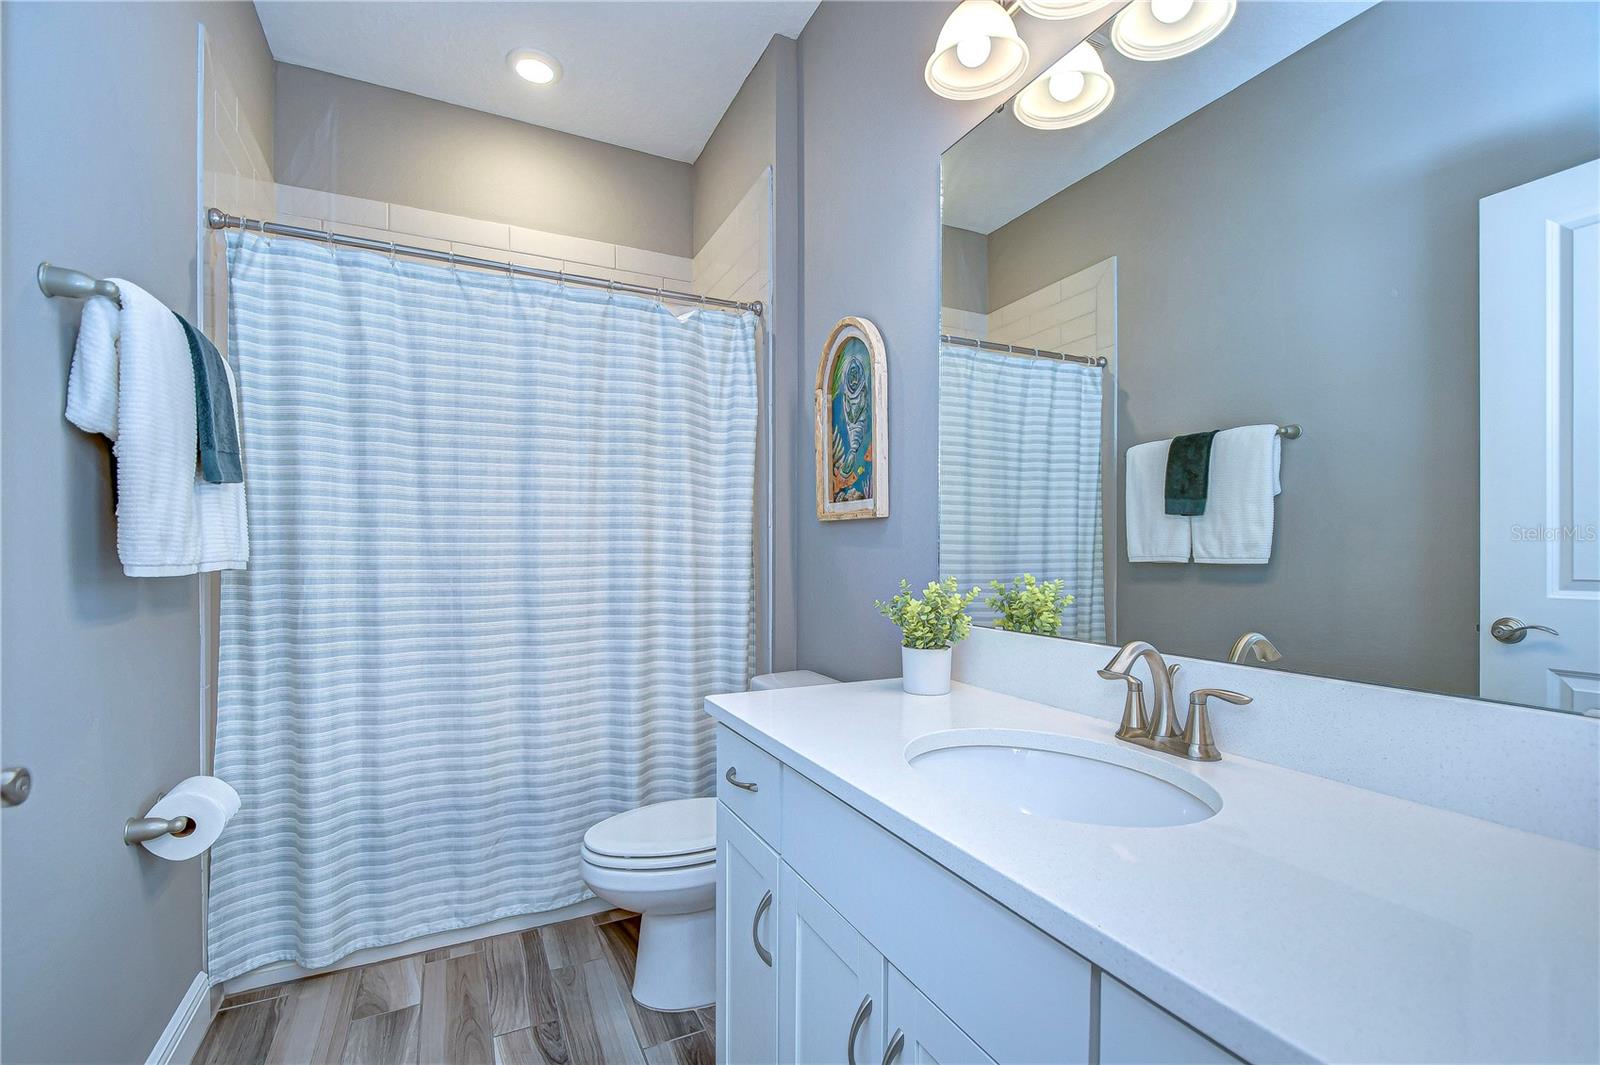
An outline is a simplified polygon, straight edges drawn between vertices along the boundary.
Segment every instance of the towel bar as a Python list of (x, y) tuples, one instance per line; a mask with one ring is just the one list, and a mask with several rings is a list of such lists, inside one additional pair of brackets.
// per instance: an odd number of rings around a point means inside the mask
[(80, 271), (55, 266), (47, 262), (41, 262), (35, 275), (39, 288), (47, 297), (61, 297), (81, 299), (96, 295), (104, 296), (120, 304), (120, 293), (114, 282), (95, 278)]
[(1300, 438), (1302, 434), (1301, 426), (1297, 424), (1288, 424), (1277, 427), (1277, 435), (1282, 438), (1292, 440)]

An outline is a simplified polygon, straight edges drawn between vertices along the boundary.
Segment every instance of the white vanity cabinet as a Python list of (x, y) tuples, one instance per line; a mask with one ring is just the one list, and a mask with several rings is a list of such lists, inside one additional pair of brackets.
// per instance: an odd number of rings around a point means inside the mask
[(780, 868), (779, 856), (721, 801), (717, 809), (717, 1044), (723, 1062), (776, 1062), (778, 1058), (778, 955)]
[(1239, 1059), (1194, 1029), (1107, 974), (1100, 972), (1099, 1065), (1243, 1065)]
[(786, 1063), (878, 1063), (882, 1049), (883, 958), (864, 937), (784, 862), (780, 871), (781, 893), (784, 901), (781, 938), (783, 960), (779, 974), (778, 1027), (779, 1059)]
[(953, 1063), (975, 1063), (979, 1065), (992, 1065), (992, 1059), (900, 972), (887, 964), (885, 970), (883, 1037), (885, 1049), (882, 1061), (885, 1065), (949, 1065)]
[[(800, 1062), (900, 1065), (909, 1062), (986, 1065), (995, 1061), (1069, 1063), (1090, 1061), (1092, 967), (1077, 955), (791, 769), (752, 757), (751, 744), (725, 729), (719, 730), (719, 761), (739, 770), (733, 779), (759, 784), (756, 793), (718, 781), (718, 1060), (736, 1065)], [(740, 810), (754, 811), (765, 833), (746, 822)]]

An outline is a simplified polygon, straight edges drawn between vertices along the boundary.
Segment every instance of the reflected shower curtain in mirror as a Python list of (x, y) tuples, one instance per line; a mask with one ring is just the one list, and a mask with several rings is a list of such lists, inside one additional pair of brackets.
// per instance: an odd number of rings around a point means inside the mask
[(1004, 582), (1027, 572), (1042, 581), (1060, 579), (1075, 601), (1065, 612), (1060, 636), (1104, 642), (1105, 628), (1101, 471), (1103, 370), (1082, 364), (982, 350), (967, 345), (943, 344), (940, 352), (939, 451), (939, 551), (941, 576), (955, 575), (963, 586), (979, 585), (985, 594), (973, 604), (974, 617), (986, 624), (994, 615), (981, 605), (992, 579)]
[(208, 947), (213, 982), (280, 959), (318, 968), (354, 950), (572, 904), (588, 895), (579, 875), (579, 842), (590, 824), (643, 803), (709, 793), (715, 754), (703, 697), (746, 687), (753, 658), (753, 504), (757, 399), (754, 316), (699, 309), (677, 314), (650, 300), (476, 270), (456, 270), (308, 241), (229, 233), (230, 356), (237, 371), (251, 508), (252, 566), (222, 581), (216, 773), (240, 791), (242, 807), (213, 852)]

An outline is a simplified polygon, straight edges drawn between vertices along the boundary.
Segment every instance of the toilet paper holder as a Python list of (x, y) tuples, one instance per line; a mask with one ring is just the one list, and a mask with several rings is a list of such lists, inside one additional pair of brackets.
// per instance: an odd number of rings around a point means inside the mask
[(187, 836), (195, 830), (195, 822), (186, 815), (170, 819), (143, 817), (129, 818), (125, 823), (123, 842), (128, 846), (137, 845), (170, 834), (177, 837)]

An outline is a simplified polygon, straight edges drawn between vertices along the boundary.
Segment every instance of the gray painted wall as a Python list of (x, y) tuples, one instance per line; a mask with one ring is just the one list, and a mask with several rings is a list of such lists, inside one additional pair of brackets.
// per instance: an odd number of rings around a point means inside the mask
[[(1118, 639), (1145, 638), (1176, 654), (1220, 658), (1238, 633), (1259, 627), (1284, 650), (1286, 668), (1375, 683), (1473, 695), (1477, 689), (1478, 534), (1477, 215), (1479, 199), (1600, 155), (1600, 8), (1593, 4), (1382, 4), (990, 235), (990, 306), (1001, 306), (1110, 255), (1119, 258), (1119, 447), (1211, 426), (1270, 421), (1299, 422), (1306, 436), (1286, 445), (1275, 555), (1266, 567), (1132, 565), (1118, 552)], [(1508, 56), (1532, 57), (1509, 84), (1480, 76)]]
[(941, 245), (942, 306), (987, 314), (990, 308), (988, 293), (988, 236), (954, 226), (943, 226)]
[(778, 76), (786, 56), (792, 68), (795, 42), (776, 35), (745, 80), (693, 165), (693, 251), (698, 253), (764, 169), (772, 164), (776, 146)]
[(274, 178), (283, 183), (687, 256), (693, 253), (691, 168), (688, 164), (293, 65), (277, 65)]
[[(900, 576), (925, 584), (937, 567), (937, 357), (939, 322), (939, 156), (995, 107), (995, 101), (953, 102), (933, 95), (922, 80), (927, 51), (952, 7), (947, 3), (892, 2), (824, 2), (800, 37), (801, 137), (803, 160), (804, 335), (795, 400), (798, 664), (847, 680), (899, 674), (898, 634), (873, 608), (872, 600), (892, 593)], [(847, 313), (872, 319), (883, 334), (888, 351), (891, 484), (889, 518), (821, 523), (815, 519), (810, 398), (818, 355), (829, 329)], [(1033, 54), (1030, 78), (1085, 37), (1097, 21), (1093, 18), (1066, 21), (1017, 20)]]
[(0, 937), (3, 941), (0, 1057), (8, 1062), (143, 1061), (203, 964), (200, 866), (159, 862), (120, 843), (120, 824), (181, 778), (205, 771), (196, 578), (129, 579), (116, 560), (108, 444), (74, 430), (63, 418), (66, 375), (79, 312), (77, 302), (45, 300), (34, 284), (34, 269), (43, 258), (102, 275), (126, 275), (181, 312), (193, 314), (196, 228), (196, 25), (202, 19), (258, 130), (271, 130), (271, 64), (254, 10), (248, 3), (70, 4), (12, 2), (3, 5), (3, 362), (0, 456), (4, 486), (0, 682), (5, 764), (31, 767), (36, 789), (26, 804), (0, 813)]

